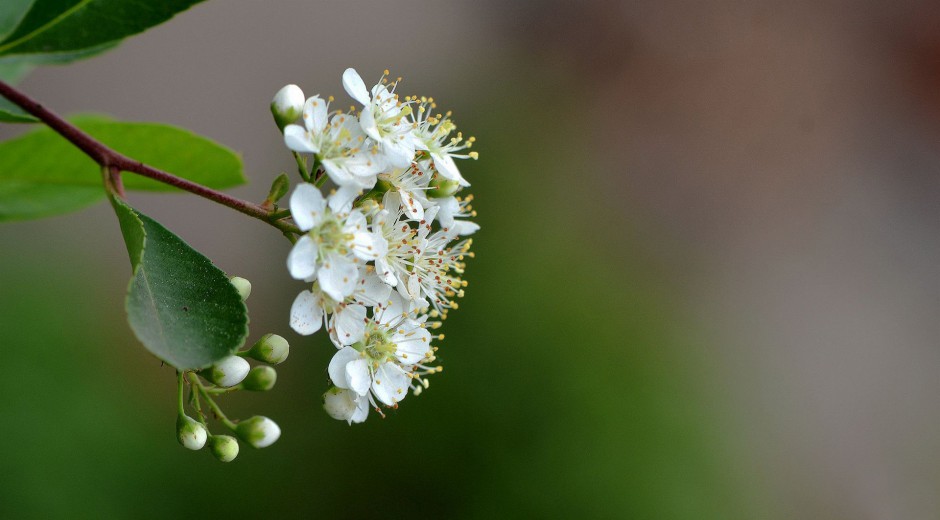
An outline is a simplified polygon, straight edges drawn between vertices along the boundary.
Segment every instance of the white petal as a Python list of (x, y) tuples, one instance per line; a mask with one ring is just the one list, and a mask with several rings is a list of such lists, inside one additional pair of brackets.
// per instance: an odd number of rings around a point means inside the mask
[(400, 295), (396, 293), (391, 293), (382, 310), (378, 316), (378, 321), (383, 324), (388, 324), (397, 320), (404, 316), (406, 311), (410, 310), (410, 307)]
[(370, 406), (367, 397), (359, 396), (357, 399), (357, 409), (349, 420), (350, 423), (360, 423), (364, 422), (367, 418), (369, 411)]
[(361, 112), (359, 118), (359, 123), (363, 132), (371, 138), (377, 141), (381, 141), (382, 137), (376, 122), (370, 106), (366, 106)]
[(299, 280), (307, 280), (316, 274), (317, 270), (318, 247), (315, 241), (310, 238), (309, 235), (303, 235), (294, 245), (289, 254), (287, 260), (287, 267), (292, 277)]
[(397, 284), (397, 278), (394, 274), (386, 258), (382, 257), (376, 260), (376, 271), (379, 277), (387, 284), (391, 287), (395, 287)]
[(429, 331), (419, 326), (412, 326), (411, 329), (403, 333), (397, 332), (390, 339), (397, 344), (396, 355), (403, 365), (411, 365), (421, 361), (430, 350), (431, 335)]
[(318, 298), (309, 290), (305, 290), (298, 295), (292, 305), (290, 313), (290, 326), (298, 333), (302, 335), (310, 335), (318, 331), (321, 327), (323, 319), (323, 309)]
[(380, 234), (368, 232), (358, 232), (354, 234), (353, 245), (353, 253), (359, 258), (366, 261), (375, 260), (386, 255), (388, 251), (388, 245), (386, 239)]
[(319, 148), (311, 139), (305, 128), (298, 125), (291, 124), (284, 127), (284, 135), (285, 145), (291, 150), (303, 153), (319, 153)]
[(349, 362), (345, 367), (345, 376), (350, 388), (354, 391), (363, 396), (368, 392), (371, 382), (371, 375), (369, 369), (369, 360), (361, 358)]
[(424, 211), (422, 206), (411, 193), (403, 189), (399, 189), (400, 194), (406, 214), (413, 220), (419, 221), (424, 218)]
[(335, 253), (330, 253), (317, 273), (317, 278), (322, 289), (325, 292), (332, 298), (338, 302), (342, 302), (347, 296), (351, 295), (358, 280), (358, 272), (356, 264), (350, 259)]
[(333, 315), (333, 325), (336, 337), (340, 344), (345, 345), (351, 345), (363, 339), (365, 328), (366, 309), (362, 305), (356, 304), (350, 304), (338, 310)]
[(339, 388), (347, 389), (351, 387), (346, 375), (346, 366), (353, 361), (361, 359), (361, 354), (351, 347), (344, 347), (335, 353), (330, 362), (328, 369), (328, 373), (333, 384)]
[(353, 296), (358, 301), (364, 305), (371, 307), (387, 301), (391, 292), (391, 287), (380, 278), (376, 271), (364, 267), (360, 269), (360, 279)]
[(437, 215), (437, 217), (442, 227), (448, 228), (453, 226), (454, 222), (454, 215), (460, 210), (459, 203), (454, 196), (450, 196), (439, 199), (436, 199), (439, 209)]
[(316, 133), (321, 133), (326, 127), (328, 120), (327, 104), (323, 99), (318, 96), (312, 96), (305, 102), (303, 110), (303, 117), (306, 128), (310, 131)]
[(456, 181), (462, 186), (471, 186), (461, 175), (453, 159), (450, 155), (444, 154), (432, 153), (431, 156), (438, 172), (447, 179)]
[(301, 231), (308, 231), (318, 224), (322, 218), (326, 203), (319, 189), (313, 185), (308, 183), (301, 183), (295, 189), (290, 198), (290, 208), (292, 217)]
[(410, 379), (405, 371), (393, 363), (384, 363), (376, 370), (372, 387), (372, 391), (380, 401), (389, 406), (393, 406), (406, 397), (408, 388), (410, 383)]
[[(403, 168), (409, 167), (414, 159), (415, 152), (415, 148), (411, 139), (398, 139), (396, 136), (388, 139), (382, 140), (382, 151), (390, 165), (394, 167)], [(363, 123), (363, 129), (368, 134), (369, 132)], [(369, 135), (375, 139), (380, 140), (374, 137)]]
[(463, 236), (470, 235), (474, 233), (480, 229), (479, 225), (473, 222), (469, 221), (457, 220), (453, 226), (453, 230), (459, 235)]
[(362, 188), (357, 185), (353, 179), (353, 182), (341, 186), (330, 197), (328, 203), (331, 210), (337, 214), (345, 213), (351, 210), (353, 202), (362, 192)]
[(363, 105), (367, 105), (371, 102), (368, 90), (367, 90), (363, 81), (355, 69), (351, 68), (347, 68), (343, 74), (342, 81), (344, 88), (349, 95)]

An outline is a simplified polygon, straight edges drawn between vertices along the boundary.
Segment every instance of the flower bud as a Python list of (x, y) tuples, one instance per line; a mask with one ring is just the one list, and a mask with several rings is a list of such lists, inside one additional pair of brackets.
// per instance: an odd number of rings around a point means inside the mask
[(435, 178), (429, 184), (430, 188), (427, 192), (427, 195), (432, 198), (441, 198), (448, 197), (455, 194), (460, 188), (459, 182), (440, 178)]
[(245, 379), (242, 383), (243, 388), (250, 391), (268, 391), (274, 387), (277, 377), (276, 370), (269, 366), (257, 366), (252, 368)]
[(296, 85), (290, 84), (280, 89), (274, 97), (271, 104), (271, 110), (278, 128), (283, 130), (285, 126), (294, 122), (301, 116), (305, 100), (302, 90)]
[(185, 415), (179, 415), (177, 419), (177, 435), (179, 443), (186, 448), (192, 450), (199, 450), (203, 448), (207, 440), (208, 433), (204, 425), (193, 419)]
[(235, 438), (227, 435), (212, 436), (209, 440), (209, 445), (212, 453), (220, 462), (229, 462), (235, 459), (239, 452), (239, 444)]
[(327, 414), (334, 419), (350, 421), (357, 409), (357, 405), (354, 392), (347, 389), (341, 389), (334, 386), (328, 390), (323, 395), (323, 407)]
[(237, 424), (236, 428), (236, 432), (239, 438), (256, 448), (265, 448), (277, 441), (281, 433), (279, 426), (269, 418), (262, 416), (255, 416)]
[(239, 293), (243, 301), (247, 300), (251, 292), (251, 283), (246, 279), (237, 276), (231, 278), (230, 281), (235, 287)]
[(271, 364), (278, 364), (286, 360), (289, 354), (289, 344), (284, 338), (278, 335), (269, 333), (265, 335), (248, 350), (245, 354), (249, 357), (256, 360)]
[(251, 367), (247, 361), (238, 356), (229, 356), (208, 369), (201, 371), (200, 374), (208, 380), (221, 387), (231, 387), (241, 382), (247, 375)]

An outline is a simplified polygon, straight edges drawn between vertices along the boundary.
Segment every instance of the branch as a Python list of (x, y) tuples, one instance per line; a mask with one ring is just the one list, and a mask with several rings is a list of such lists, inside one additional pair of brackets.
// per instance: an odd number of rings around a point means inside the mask
[[(242, 200), (202, 185), (149, 166), (115, 151), (75, 126), (30, 97), (4, 82), (0, 80), (0, 94), (43, 122), (53, 130), (75, 145), (104, 169), (131, 172), (175, 187), (221, 204), (247, 215), (263, 221), (286, 233), (299, 233), (299, 228), (282, 220), (272, 212), (258, 204)], [(117, 181), (116, 185), (120, 187), (119, 178), (112, 173), (112, 179)]]

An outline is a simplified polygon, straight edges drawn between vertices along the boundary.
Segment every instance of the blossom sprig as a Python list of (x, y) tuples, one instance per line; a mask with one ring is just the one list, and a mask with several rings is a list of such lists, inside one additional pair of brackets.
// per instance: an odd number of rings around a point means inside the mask
[[(332, 417), (356, 424), (365, 420), (372, 408), (384, 417), (383, 408), (395, 408), (409, 393), (419, 395), (429, 387), (428, 376), (442, 371), (436, 354), (443, 334), (432, 334), (458, 305), (456, 300), (464, 295), (466, 259), (472, 258), (470, 235), (479, 230), (471, 203), (473, 196), (460, 193), (470, 185), (458, 167), (457, 160), (476, 159), (475, 138), (459, 132), (450, 112), (438, 112), (435, 99), (425, 96), (399, 96), (401, 77), (391, 81), (387, 69), (370, 89), (352, 67), (342, 74), (342, 86), (356, 103), (349, 111), (330, 110), (334, 98), (315, 95), (304, 99), (298, 86), (290, 85), (281, 90), (271, 104), (275, 119), (283, 134), (285, 146), (295, 154), (301, 181), (289, 198), (290, 214), (301, 233), (287, 258), (290, 276), (309, 285), (296, 296), (290, 312), (290, 326), (301, 335), (311, 335), (325, 329), (336, 349), (327, 371), (332, 384), (323, 397), (325, 410)], [(324, 195), (326, 180), (332, 181), (332, 189)]]
[[(178, 388), (177, 437), (181, 445), (192, 450), (199, 450), (208, 445), (213, 456), (224, 463), (234, 460), (239, 452), (238, 439), (256, 448), (268, 447), (279, 439), (281, 432), (280, 427), (272, 420), (264, 416), (256, 416), (240, 421), (230, 419), (222, 410), (217, 401), (219, 396), (241, 390), (260, 392), (271, 390), (276, 383), (277, 373), (272, 366), (284, 362), (289, 354), (289, 344), (284, 338), (275, 334), (265, 334), (252, 347), (222, 359), (209, 368), (199, 371), (177, 371)], [(250, 293), (251, 285), (244, 278), (234, 277), (231, 281), (245, 300)], [(235, 435), (216, 435), (210, 432), (209, 420), (210, 416)], [(252, 368), (248, 358), (261, 363)], [(189, 386), (188, 399), (184, 399), (186, 386)]]

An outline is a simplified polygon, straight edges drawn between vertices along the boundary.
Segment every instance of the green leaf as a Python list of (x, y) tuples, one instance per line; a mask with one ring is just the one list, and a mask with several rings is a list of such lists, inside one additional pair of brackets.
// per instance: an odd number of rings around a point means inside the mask
[[(102, 197), (90, 195), (94, 191), (102, 193), (101, 171), (97, 164), (63, 138), (48, 128), (43, 127), (18, 138), (0, 143), (0, 221), (28, 219), (70, 212), (91, 204)], [(240, 157), (233, 151), (188, 131), (163, 124), (118, 122), (99, 117), (86, 116), (72, 119), (76, 125), (112, 148), (144, 163), (215, 189), (227, 188), (245, 183)], [(130, 190), (179, 191), (175, 188), (126, 172), (123, 177), (125, 187)]]
[(91, 48), (118, 41), (146, 30), (168, 20), (178, 13), (204, 0), (35, 0), (32, 7), (15, 30), (0, 45), (0, 55), (61, 53)]
[(206, 258), (160, 224), (132, 208), (114, 196), (112, 201), (125, 241), (133, 270), (126, 301), (128, 320), (136, 336), (151, 353), (179, 370), (204, 368), (234, 353), (243, 345), (248, 333), (248, 316), (246, 306), (226, 275)]
[(4, 98), (0, 97), (0, 122), (17, 123), (34, 123), (39, 121), (36, 118), (27, 113), (11, 102)]
[(14, 30), (20, 23), (30, 9), (35, 0), (2, 0), (0, 3), (0, 39), (4, 38)]

